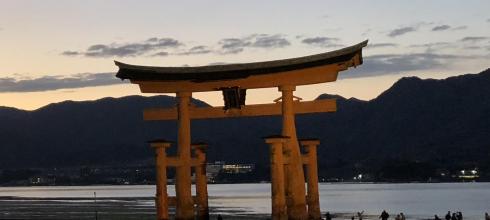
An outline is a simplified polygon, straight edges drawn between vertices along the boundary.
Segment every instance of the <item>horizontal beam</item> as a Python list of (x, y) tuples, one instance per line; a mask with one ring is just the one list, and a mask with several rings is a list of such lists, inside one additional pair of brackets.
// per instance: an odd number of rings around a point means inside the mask
[[(246, 105), (241, 107), (241, 109), (230, 109), (225, 111), (222, 107), (190, 107), (190, 119), (197, 119), (223, 118), (232, 117), (250, 117), (257, 116), (282, 115), (282, 108), (281, 103), (274, 103), (272, 104), (268, 104)], [(336, 99), (320, 99), (322, 100), (306, 101), (302, 102), (296, 101), (294, 103), (294, 110), (296, 114), (318, 113), (323, 112), (336, 112)], [(177, 108), (155, 108), (153, 109), (144, 109), (144, 120), (178, 120)]]
[(192, 92), (196, 92), (217, 91), (224, 87), (238, 87), (242, 89), (270, 88), (285, 85), (307, 85), (337, 81), (338, 72), (348, 68), (352, 62), (353, 63), (357, 62), (353, 59), (359, 59), (355, 57), (349, 61), (342, 63), (338, 63), (289, 71), (273, 74), (253, 75), (245, 78), (232, 80), (222, 80), (201, 82), (185, 81), (145, 81), (131, 80), (131, 83), (138, 84), (142, 93), (173, 93), (181, 91)]

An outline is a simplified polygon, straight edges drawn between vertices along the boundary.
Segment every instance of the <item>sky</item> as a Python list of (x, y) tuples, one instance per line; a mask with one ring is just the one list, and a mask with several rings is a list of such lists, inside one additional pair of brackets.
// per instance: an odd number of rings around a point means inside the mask
[[(323, 93), (335, 94), (366, 100), (375, 98), (400, 78), (411, 76), (440, 79), (461, 74), (480, 72), (490, 67), (490, 1), (486, 0), (427, 0), (397, 1), (390, 0), (312, 1), (265, 0), (229, 1), (184, 1), (70, 0), (1, 0), (0, 5), (0, 105), (29, 110), (33, 110), (49, 104), (69, 100), (78, 101), (132, 95), (156, 95), (140, 93), (138, 86), (115, 78), (116, 67), (113, 60), (139, 65), (166, 66), (195, 66), (263, 61), (305, 56), (339, 49), (369, 39), (369, 46), (363, 50), (364, 64), (356, 68), (341, 72), (337, 82), (298, 87), (294, 94), (308, 101)], [(258, 103), (269, 103), (280, 95), (276, 89), (261, 89), (247, 91), (247, 104)], [(219, 92), (194, 93), (193, 96), (214, 105), (222, 105), (222, 98)]]

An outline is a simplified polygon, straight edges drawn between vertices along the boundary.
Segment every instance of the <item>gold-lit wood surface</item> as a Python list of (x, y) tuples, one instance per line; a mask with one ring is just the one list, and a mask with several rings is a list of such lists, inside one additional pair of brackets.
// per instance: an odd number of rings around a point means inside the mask
[[(271, 104), (244, 105), (241, 109), (231, 109), (226, 111), (221, 107), (190, 107), (190, 119), (226, 118), (227, 117), (250, 117), (257, 116), (280, 115), (282, 114), (281, 103), (275, 103)], [(306, 101), (294, 101), (294, 110), (295, 114), (319, 113), (324, 112), (335, 112), (337, 108), (336, 101), (335, 99), (320, 99), (322, 100)], [(145, 120), (176, 120), (178, 115), (176, 108), (154, 108), (152, 109), (145, 109), (143, 115)]]
[[(345, 69), (349, 65), (345, 63), (327, 65), (284, 72), (273, 74), (255, 75), (242, 79), (199, 82), (185, 81), (140, 81), (132, 80), (131, 82), (135, 84), (139, 84), (142, 93), (174, 93), (179, 91), (196, 92), (216, 91), (224, 87), (238, 87), (244, 89), (252, 89), (277, 87), (281, 85), (308, 85), (336, 81), (337, 79), (338, 72)], [(357, 61), (351, 61), (348, 63), (355, 62)]]

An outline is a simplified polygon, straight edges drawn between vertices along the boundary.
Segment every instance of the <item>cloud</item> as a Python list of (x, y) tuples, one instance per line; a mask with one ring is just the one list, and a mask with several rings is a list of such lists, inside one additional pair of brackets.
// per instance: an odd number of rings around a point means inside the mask
[(246, 37), (240, 38), (226, 38), (219, 41), (218, 44), (221, 48), (221, 51), (217, 51), (222, 54), (234, 54), (242, 52), (247, 48), (263, 48), (268, 49), (281, 48), (286, 47), (292, 45), (283, 35), (277, 34), (273, 35), (265, 34), (254, 34)]
[(398, 45), (399, 44), (391, 43), (374, 43), (372, 44), (367, 44), (369, 45), (365, 48), (368, 49), (380, 48), (385, 47), (397, 47)]
[(432, 28), (432, 31), (437, 32), (437, 31), (441, 31), (452, 30), (450, 31), (464, 30), (468, 28), (469, 27), (465, 25), (454, 27), (453, 27), (449, 25), (438, 25), (440, 26), (436, 26)]
[(290, 42), (281, 35), (258, 35), (255, 39), (251, 46), (253, 47), (264, 48), (280, 48), (285, 47), (291, 45)]
[(489, 37), (477, 36), (468, 36), (470, 37), (465, 37), (460, 40), (463, 42), (465, 42), (474, 43), (489, 39)]
[(122, 44), (118, 43), (104, 44), (99, 44), (93, 45), (87, 48), (86, 51), (81, 52), (73, 51), (68, 50), (63, 52), (62, 55), (69, 56), (79, 55), (83, 55), (87, 57), (128, 57), (146, 54), (153, 51), (170, 48), (176, 48), (184, 44), (179, 41), (172, 38), (157, 38), (153, 37), (146, 40), (142, 42), (138, 42)]
[(389, 37), (395, 37), (403, 35), (412, 32), (414, 32), (418, 29), (414, 26), (410, 27), (404, 27), (392, 30), (388, 34)]
[(15, 92), (35, 92), (55, 90), (61, 89), (78, 88), (100, 86), (110, 85), (123, 83), (122, 81), (116, 78), (114, 73), (85, 73), (69, 76), (44, 76), (39, 78), (31, 79), (17, 79), (12, 77), (8, 77), (0, 78), (0, 93)]
[(162, 51), (163, 52), (158, 52), (152, 55), (154, 57), (162, 57), (167, 56), (170, 54), (168, 52)]
[(409, 45), (410, 48), (424, 48), (426, 49), (426, 53), (433, 53), (439, 50), (450, 48), (456, 48), (457, 46), (456, 44), (449, 42), (430, 42), (432, 43), (416, 44)]
[(61, 55), (68, 56), (76, 56), (80, 55), (80, 52), (76, 51), (65, 51), (61, 53)]
[(207, 54), (213, 52), (213, 50), (206, 46), (201, 45), (199, 46), (195, 46), (184, 52), (181, 52), (177, 54), (179, 55), (192, 55), (203, 54)]
[(219, 41), (218, 44), (221, 45), (222, 52), (225, 54), (234, 54), (239, 53), (243, 51), (246, 46), (247, 48), (250, 44), (250, 42), (237, 38), (226, 38)]
[(459, 26), (452, 29), (453, 30), (464, 30), (468, 28), (468, 26), (464, 25), (463, 26)]
[(343, 45), (338, 43), (340, 39), (336, 38), (324, 37), (309, 37), (311, 38), (306, 38), (301, 41), (304, 44), (321, 47), (340, 47), (345, 45)]
[(363, 65), (355, 69), (348, 71), (340, 76), (343, 78), (354, 78), (374, 76), (396, 74), (402, 73), (403, 72), (438, 69), (443, 68), (449, 68), (455, 62), (469, 59), (482, 58), (484, 56), (469, 56), (445, 54), (423, 53), (414, 53), (410, 54), (383, 54), (364, 57), (364, 61)]
[(440, 26), (436, 26), (432, 28), (432, 31), (442, 31), (447, 30), (451, 28), (451, 26), (447, 25), (438, 25)]
[(490, 18), (486, 20), (486, 21), (490, 23)]

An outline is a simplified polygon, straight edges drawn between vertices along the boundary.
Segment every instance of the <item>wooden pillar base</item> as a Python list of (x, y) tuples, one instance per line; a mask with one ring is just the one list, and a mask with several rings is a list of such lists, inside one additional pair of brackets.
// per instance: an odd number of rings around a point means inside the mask
[(167, 160), (166, 152), (166, 148), (170, 148), (171, 144), (172, 143), (164, 140), (155, 140), (149, 142), (151, 147), (155, 149), (156, 159), (155, 163), (156, 165), (156, 196), (155, 201), (157, 213), (157, 220), (168, 220), (169, 218), (168, 208), (169, 204), (168, 202), (167, 183), (167, 175), (166, 170), (168, 165)]
[(204, 143), (196, 143), (191, 145), (194, 150), (195, 156), (198, 162), (195, 167), (196, 180), (195, 185), (196, 183), (196, 190), (197, 216), (199, 220), (208, 220), (209, 218), (208, 195), (207, 186), (206, 163), (206, 154), (205, 152), (208, 145)]
[(286, 198), (285, 191), (284, 161), (283, 156), (283, 146), (289, 139), (289, 137), (282, 136), (278, 135), (279, 136), (270, 136), (264, 138), (266, 143), (270, 145), (270, 159), (271, 181), (271, 192), (272, 220), (284, 220), (288, 219), (287, 216)]
[(307, 188), (307, 195), (308, 215), (308, 219), (317, 220), (321, 219), (321, 214), (319, 200), (318, 179), (317, 156), (317, 147), (320, 142), (316, 139), (304, 139), (300, 140), (300, 144), (304, 147), (306, 154), (307, 160), (305, 164), (306, 166)]

